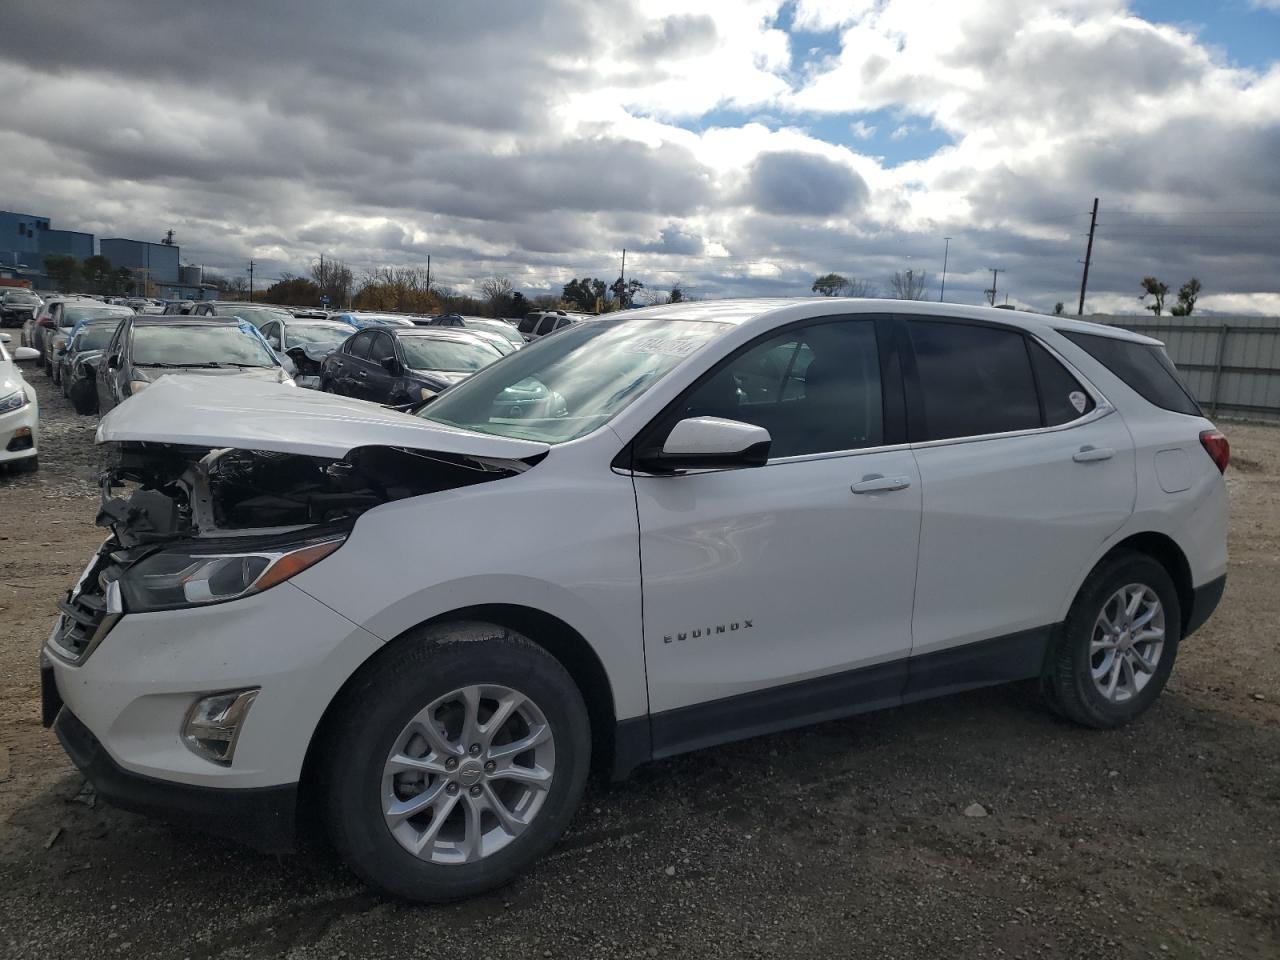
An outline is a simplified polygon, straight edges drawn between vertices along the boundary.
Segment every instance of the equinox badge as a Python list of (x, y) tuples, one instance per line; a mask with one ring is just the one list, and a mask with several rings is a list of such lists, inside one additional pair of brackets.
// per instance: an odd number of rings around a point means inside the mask
[(664, 644), (697, 639), (715, 634), (720, 634), (753, 628), (753, 620), (745, 619), (740, 621), (700, 628), (696, 628), (687, 632), (680, 632), (673, 635), (665, 635), (663, 639)]

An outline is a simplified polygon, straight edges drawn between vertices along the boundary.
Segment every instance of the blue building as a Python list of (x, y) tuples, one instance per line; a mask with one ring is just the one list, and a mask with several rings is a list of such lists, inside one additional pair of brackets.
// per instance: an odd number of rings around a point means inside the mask
[(26, 267), (43, 272), (43, 256), (51, 254), (71, 255), (80, 261), (94, 254), (94, 236), (88, 233), (52, 229), (49, 217), (0, 210), (0, 264), (11, 268)]
[(105, 238), (100, 241), (100, 254), (116, 268), (126, 267), (154, 284), (179, 284), (179, 246), (120, 238)]

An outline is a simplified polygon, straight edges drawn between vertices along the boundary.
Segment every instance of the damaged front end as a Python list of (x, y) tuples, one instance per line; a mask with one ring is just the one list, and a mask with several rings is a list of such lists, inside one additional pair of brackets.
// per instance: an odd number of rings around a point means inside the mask
[(54, 652), (71, 662), (83, 661), (121, 615), (223, 602), (258, 593), (294, 576), (340, 548), (360, 514), (383, 503), (515, 476), (541, 459), (502, 460), (385, 446), (356, 447), (340, 458), (233, 448), (212, 449), (167, 443), (116, 442), (112, 463), (101, 478), (102, 500), (96, 523), (112, 532), (59, 609), (62, 614), (51, 638)]

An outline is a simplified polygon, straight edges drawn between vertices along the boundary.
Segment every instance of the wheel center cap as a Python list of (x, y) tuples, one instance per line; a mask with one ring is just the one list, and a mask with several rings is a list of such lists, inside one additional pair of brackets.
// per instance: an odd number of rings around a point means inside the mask
[(461, 785), (469, 787), (474, 785), (482, 779), (483, 775), (483, 765), (478, 761), (472, 760), (463, 763), (458, 769), (457, 778)]

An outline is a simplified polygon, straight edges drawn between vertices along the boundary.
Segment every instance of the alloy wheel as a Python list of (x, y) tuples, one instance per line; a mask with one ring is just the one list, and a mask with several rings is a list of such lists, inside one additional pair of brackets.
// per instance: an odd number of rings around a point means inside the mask
[(382, 804), (386, 826), (403, 848), (420, 859), (442, 864), (470, 863), (489, 857), (511, 843), (529, 827), (545, 802), (555, 771), (555, 740), (544, 714), (532, 700), (514, 689), (498, 685), (472, 685), (439, 697), (413, 717), (398, 735), (384, 765), (382, 777)]
[(1152, 588), (1143, 584), (1134, 583), (1125, 586), (1113, 593), (1103, 605), (1095, 622), (1089, 649), (1091, 676), (1098, 691), (1112, 703), (1124, 703), (1136, 697), (1153, 677), (1159, 664), (1164, 645), (1165, 631), (1165, 614), (1160, 599)]

